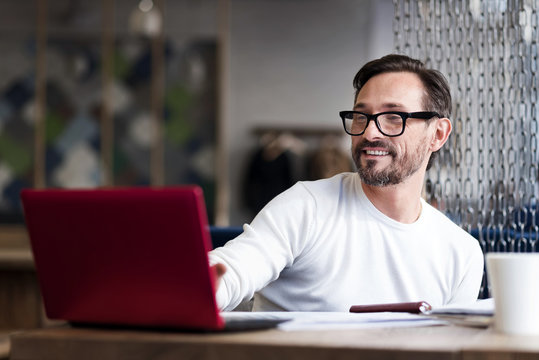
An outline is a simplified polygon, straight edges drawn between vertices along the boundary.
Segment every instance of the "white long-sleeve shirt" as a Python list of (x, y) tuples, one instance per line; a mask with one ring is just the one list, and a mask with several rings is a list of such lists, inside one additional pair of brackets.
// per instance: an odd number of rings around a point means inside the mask
[(357, 173), (343, 173), (329, 179), (298, 183), (271, 201), (249, 225), (244, 225), (244, 233), (224, 246), (209, 253), (211, 264), (220, 262), (228, 267), (217, 293), (218, 306), (224, 310), (232, 309), (242, 302), (254, 296), (253, 310), (266, 311), (348, 311), (351, 305), (413, 301), (426, 301), (434, 306), (446, 304), (471, 302), (477, 298), (483, 274), (483, 255), (477, 240), (451, 221), (443, 214), (422, 200), (422, 211), (417, 221), (411, 224), (403, 224), (388, 217), (375, 208), (363, 192)]

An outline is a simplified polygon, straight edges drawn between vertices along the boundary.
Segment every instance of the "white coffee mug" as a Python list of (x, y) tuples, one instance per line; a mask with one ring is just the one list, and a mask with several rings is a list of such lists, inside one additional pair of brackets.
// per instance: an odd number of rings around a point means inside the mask
[(495, 304), (494, 326), (496, 330), (507, 334), (524, 335), (539, 335), (539, 253), (487, 253), (486, 257), (487, 267), (487, 274)]

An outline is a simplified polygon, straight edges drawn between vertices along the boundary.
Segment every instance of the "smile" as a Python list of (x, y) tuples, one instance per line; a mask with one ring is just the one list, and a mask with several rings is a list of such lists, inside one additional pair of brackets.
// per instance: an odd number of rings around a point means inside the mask
[(381, 156), (388, 155), (389, 153), (388, 151), (374, 150), (365, 150), (366, 154), (368, 155), (372, 155)]

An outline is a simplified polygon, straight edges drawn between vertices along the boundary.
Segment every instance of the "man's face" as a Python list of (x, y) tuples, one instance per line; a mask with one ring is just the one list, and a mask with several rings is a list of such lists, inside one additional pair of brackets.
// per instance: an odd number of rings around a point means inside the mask
[[(425, 168), (430, 155), (429, 148), (429, 141), (430, 137), (425, 124), (425, 120), (408, 118), (404, 133), (397, 137), (388, 137), (379, 132), (375, 124), (372, 120), (362, 136), (352, 136), (352, 154), (359, 174), (363, 182), (369, 185), (382, 186), (399, 184), (421, 168)], [(424, 111), (422, 98), (425, 94), (424, 86), (416, 74), (408, 72), (392, 72), (377, 75), (368, 80), (358, 94), (355, 105), (354, 110), (372, 114), (388, 111), (398, 111), (407, 112)]]

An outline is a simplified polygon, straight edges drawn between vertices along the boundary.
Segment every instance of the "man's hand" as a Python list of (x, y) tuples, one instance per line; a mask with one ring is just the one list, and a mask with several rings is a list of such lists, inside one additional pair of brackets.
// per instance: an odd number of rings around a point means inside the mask
[(214, 288), (216, 292), (220, 284), (221, 280), (223, 276), (226, 272), (227, 270), (225, 265), (221, 263), (213, 264), (210, 268), (210, 270), (213, 274), (214, 284)]

